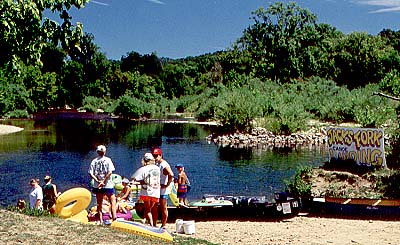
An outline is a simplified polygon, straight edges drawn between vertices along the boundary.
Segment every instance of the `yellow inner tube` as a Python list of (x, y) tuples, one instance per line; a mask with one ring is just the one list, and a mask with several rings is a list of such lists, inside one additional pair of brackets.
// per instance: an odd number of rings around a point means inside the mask
[(86, 209), (89, 205), (91, 201), (91, 192), (84, 188), (73, 188), (66, 191), (59, 196), (56, 203), (55, 209), (55, 213), (59, 215), (62, 218), (69, 218), (77, 214)]

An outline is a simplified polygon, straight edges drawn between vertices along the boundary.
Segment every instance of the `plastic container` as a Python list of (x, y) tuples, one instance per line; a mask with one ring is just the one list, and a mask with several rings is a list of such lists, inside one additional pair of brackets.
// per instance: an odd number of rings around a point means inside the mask
[(181, 219), (176, 219), (176, 233), (184, 233), (184, 229), (183, 227), (184, 221)]
[(184, 233), (190, 235), (194, 234), (195, 232), (195, 221), (193, 220), (191, 221), (184, 221), (183, 224)]

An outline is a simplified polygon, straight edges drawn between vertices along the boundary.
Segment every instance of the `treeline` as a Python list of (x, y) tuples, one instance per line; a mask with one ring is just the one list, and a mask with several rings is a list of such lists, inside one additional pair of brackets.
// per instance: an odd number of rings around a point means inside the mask
[[(219, 52), (181, 59), (160, 58), (155, 54), (140, 54), (133, 51), (116, 60), (109, 60), (95, 43), (93, 34), (84, 33), (82, 25), (71, 23), (70, 8), (82, 8), (89, 0), (46, 1), (42, 0), (22, 1), (4, 0), (0, 2), (0, 47), (2, 51), (0, 59), (0, 116), (5, 117), (26, 117), (33, 113), (51, 109), (68, 107), (95, 112), (99, 109), (122, 117), (137, 118), (163, 117), (169, 114), (178, 112), (193, 115), (199, 120), (216, 120), (222, 123), (224, 130), (246, 130), (255, 126), (263, 126), (277, 133), (286, 134), (305, 129), (307, 120), (313, 119), (336, 122), (353, 121), (367, 127), (379, 127), (386, 124), (396, 125), (398, 105), (393, 100), (373, 94), (381, 91), (396, 97), (400, 95), (400, 31), (385, 29), (376, 35), (358, 32), (344, 34), (328, 24), (319, 24), (314, 14), (294, 3), (275, 3), (267, 7), (255, 10), (252, 14), (253, 23), (246, 29), (233, 46)], [(44, 17), (45, 9), (60, 14), (61, 24)]]

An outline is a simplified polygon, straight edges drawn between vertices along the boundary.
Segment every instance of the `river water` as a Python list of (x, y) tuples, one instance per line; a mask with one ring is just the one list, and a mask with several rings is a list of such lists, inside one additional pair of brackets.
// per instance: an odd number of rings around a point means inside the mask
[(141, 157), (155, 146), (159, 146), (163, 150), (164, 156), (176, 174), (175, 164), (182, 163), (192, 184), (192, 189), (189, 195), (190, 200), (199, 199), (205, 194), (242, 195), (250, 196), (263, 195), (272, 198), (274, 193), (284, 191), (286, 181), (292, 178), (298, 168), (304, 166), (321, 166), (327, 159), (327, 152), (325, 146), (313, 146), (297, 148), (275, 148), (271, 147), (254, 149), (227, 147), (221, 147), (206, 141), (206, 137), (211, 133), (212, 126), (175, 123), (136, 122), (119, 120), (90, 120), (67, 118), (53, 120), (14, 120), (4, 121), (0, 123), (23, 127), (25, 130), (12, 134), (0, 136), (0, 206), (14, 205), (19, 198), (28, 200), (29, 180), (33, 178), (38, 178), (42, 180), (45, 175), (51, 175), (60, 192), (75, 187), (83, 187), (88, 188), (89, 178), (87, 171), (91, 160), (96, 157), (95, 146), (104, 143), (107, 147), (107, 154), (113, 161), (116, 167), (116, 173), (122, 176), (130, 177), (140, 165)]

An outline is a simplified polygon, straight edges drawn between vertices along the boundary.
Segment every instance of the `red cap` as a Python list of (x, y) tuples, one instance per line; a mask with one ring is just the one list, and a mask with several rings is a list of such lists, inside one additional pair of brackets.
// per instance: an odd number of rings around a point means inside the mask
[(159, 148), (155, 148), (152, 150), (152, 154), (155, 155), (162, 155), (162, 150)]

